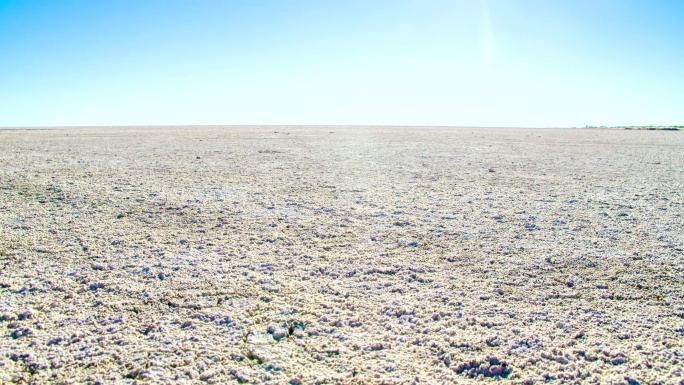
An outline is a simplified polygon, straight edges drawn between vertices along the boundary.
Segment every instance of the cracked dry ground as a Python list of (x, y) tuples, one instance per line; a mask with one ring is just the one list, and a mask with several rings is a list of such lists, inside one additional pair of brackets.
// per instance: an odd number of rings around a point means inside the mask
[(35, 383), (130, 383), (137, 382), (342, 384), (511, 382), (520, 383), (681, 384), (684, 348), (684, 230), (683, 226), (684, 136), (677, 132), (547, 129), (489, 129), (318, 127), (171, 127), (28, 130), (0, 130), (0, 382)]

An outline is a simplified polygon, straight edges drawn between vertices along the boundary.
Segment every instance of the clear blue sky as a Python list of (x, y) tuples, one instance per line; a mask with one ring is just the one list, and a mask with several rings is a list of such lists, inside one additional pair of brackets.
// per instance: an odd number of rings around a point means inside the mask
[(0, 126), (218, 124), (373, 124), (396, 125), (555, 126), (642, 124), (684, 124), (684, 0), (304, 0), (298, 1), (238, 0), (165, 0), (61, 1), (0, 0)]

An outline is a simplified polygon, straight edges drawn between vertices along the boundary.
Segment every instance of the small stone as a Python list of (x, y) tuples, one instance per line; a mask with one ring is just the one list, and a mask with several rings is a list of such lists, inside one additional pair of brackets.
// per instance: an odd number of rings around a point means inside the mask
[(494, 293), (496, 293), (500, 295), (503, 295), (504, 293), (503, 289), (499, 288), (496, 288), (494, 291)]
[(160, 272), (158, 275), (158, 279), (160, 280), (164, 280), (166, 278), (166, 274), (164, 272)]
[(91, 284), (88, 286), (89, 290), (93, 291), (97, 291), (97, 290), (105, 287), (105, 284), (103, 283), (97, 282), (99, 283), (95, 283)]
[(371, 344), (371, 350), (374, 351), (378, 351), (383, 349), (383, 344), (378, 342)]
[(20, 320), (20, 321), (33, 318), (33, 314), (29, 311), (27, 311), (18, 315), (18, 320)]
[(218, 372), (214, 370), (208, 370), (210, 371), (206, 371), (201, 374), (200, 374), (199, 378), (201, 381), (205, 381), (210, 379), (214, 377), (218, 374)]
[(491, 336), (487, 338), (486, 339), (485, 341), (488, 346), (493, 347), (499, 346), (501, 345), (501, 341), (498, 336)]
[(294, 385), (301, 385), (302, 383), (302, 379), (301, 381), (298, 377), (294, 377), (289, 380), (289, 384)]
[(489, 371), (492, 376), (497, 376), (503, 374), (503, 369), (500, 365), (497, 365), (490, 367)]
[(197, 371), (191, 368), (185, 370), (186, 375), (191, 379), (197, 379), (199, 375), (198, 375)]
[(192, 327), (193, 325), (192, 321), (188, 320), (184, 322), (181, 326), (181, 328), (185, 329), (186, 328)]
[(22, 328), (20, 329), (16, 329), (9, 335), (14, 339), (16, 339), (33, 335), (33, 331), (31, 329), (27, 328)]
[(155, 366), (150, 367), (150, 368), (143, 370), (138, 373), (138, 378), (148, 381), (157, 382), (164, 382), (165, 379), (167, 379), (167, 374), (165, 369), (161, 367)]
[(132, 379), (136, 379), (141, 371), (143, 370), (139, 368), (133, 368), (135, 369), (131, 369), (126, 376), (128, 378)]
[(94, 270), (105, 270), (106, 268), (107, 267), (103, 264), (95, 262), (94, 261), (91, 265), (91, 268)]
[(17, 319), (16, 315), (6, 312), (7, 313), (3, 313), (1, 317), (0, 315), (0, 320), (3, 321), (13, 321)]
[(277, 330), (276, 330), (272, 333), (275, 340), (278, 341), (283, 338), (287, 337), (287, 330), (283, 329), (279, 329)]
[(563, 365), (567, 365), (569, 363), (568, 359), (562, 356), (557, 356), (556, 358), (555, 356), (555, 361)]

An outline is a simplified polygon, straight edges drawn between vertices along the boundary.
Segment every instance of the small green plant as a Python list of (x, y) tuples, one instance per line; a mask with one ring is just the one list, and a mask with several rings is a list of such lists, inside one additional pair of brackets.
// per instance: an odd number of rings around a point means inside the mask
[(263, 360), (257, 356), (252, 353), (250, 349), (246, 349), (245, 356), (245, 357), (251, 361), (255, 362), (258, 364), (262, 364), (263, 362)]

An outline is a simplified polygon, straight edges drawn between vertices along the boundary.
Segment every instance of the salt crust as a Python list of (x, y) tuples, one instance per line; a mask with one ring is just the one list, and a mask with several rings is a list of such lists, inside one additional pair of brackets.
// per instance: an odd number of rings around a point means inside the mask
[(684, 138), (681, 133), (553, 129), (282, 127), (150, 127), (29, 130), (0, 130), (0, 382), (35, 383), (200, 383), (351, 384), (511, 382), (520, 383), (681, 384), (684, 348), (683, 224)]

